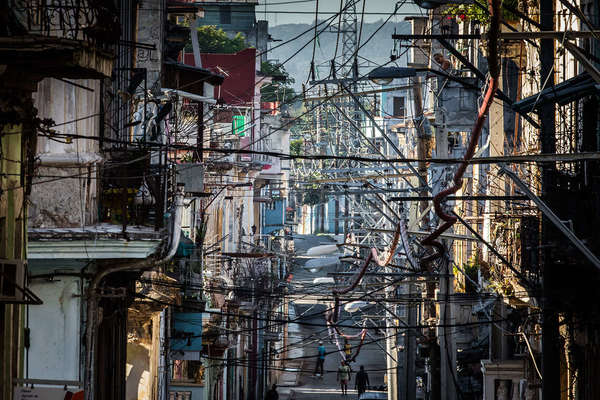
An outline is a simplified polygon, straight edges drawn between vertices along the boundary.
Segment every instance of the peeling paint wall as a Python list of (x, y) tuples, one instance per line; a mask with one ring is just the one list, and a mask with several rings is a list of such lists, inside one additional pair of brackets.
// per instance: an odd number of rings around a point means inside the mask
[(143, 308), (130, 308), (128, 311), (128, 334), (127, 353), (126, 376), (126, 400), (151, 400), (159, 398), (158, 378), (159, 370), (158, 372), (159, 358), (161, 353), (160, 348), (160, 312), (155, 312), (151, 313)]
[[(38, 177), (34, 179), (34, 184), (32, 188), (28, 226), (36, 228), (68, 227), (77, 227), (91, 225), (96, 222), (97, 208), (97, 198), (95, 174), (86, 167), (69, 168), (65, 167), (59, 168), (39, 167), (38, 172)], [(68, 176), (74, 177), (70, 178), (57, 179)]]
[[(76, 84), (91, 89), (92, 91), (77, 87), (65, 82), (50, 78), (46, 78), (39, 82), (37, 91), (33, 97), (35, 106), (38, 110), (38, 116), (43, 119), (48, 118), (52, 119), (56, 125), (51, 128), (59, 134), (78, 135), (97, 138), (99, 129), (100, 95), (100, 85), (99, 80), (72, 80)], [(39, 154), (69, 154), (98, 152), (98, 140), (73, 139), (71, 143), (66, 143), (64, 138), (57, 138), (53, 140), (43, 136), (39, 136), (37, 149)]]
[[(151, 43), (156, 46), (156, 50), (151, 50), (140, 47), (136, 49), (135, 62), (135, 68), (147, 68), (147, 88), (156, 93), (160, 91), (161, 81), (162, 59), (164, 36), (164, 31), (162, 28), (162, 23), (165, 19), (164, 10), (164, 0), (143, 0), (138, 3), (137, 19), (138, 17), (138, 27), (136, 40), (142, 43)], [(138, 93), (143, 91), (143, 85), (137, 89)]]
[(61, 276), (51, 281), (44, 279), (35, 279), (30, 282), (29, 287), (44, 301), (43, 305), (29, 306), (27, 326), (30, 330), (30, 346), (26, 353), (28, 368), (29, 378), (38, 379), (73, 380), (77, 381), (81, 379), (80, 369), (81, 307), (81, 296), (80, 282), (79, 277)]
[(28, 221), (28, 227), (77, 227), (95, 224), (97, 217), (97, 167), (102, 160), (98, 140), (91, 139), (99, 137), (99, 101), (100, 85), (98, 80), (79, 80), (74, 82), (92, 90), (87, 90), (55, 79), (47, 78), (38, 83), (38, 90), (34, 97), (35, 104), (40, 118), (53, 120), (56, 125), (51, 128), (57, 132), (54, 138), (39, 136), (37, 145), (38, 168), (34, 177), (31, 196), (31, 212)]
[[(24, 221), (27, 216), (27, 206), (24, 192), (21, 182), (21, 162), (24, 158), (23, 137), (26, 133), (21, 123), (17, 125), (0, 125), (0, 153), (2, 157), (0, 161), (0, 212), (0, 258), (14, 259), (21, 260), (25, 258), (26, 228)], [(10, 398), (12, 390), (14, 378), (22, 376), (23, 364), (22, 354), (23, 342), (22, 337), (23, 329), (24, 306), (17, 304), (5, 304), (0, 306), (0, 340), (2, 340), (0, 359), (0, 398)]]

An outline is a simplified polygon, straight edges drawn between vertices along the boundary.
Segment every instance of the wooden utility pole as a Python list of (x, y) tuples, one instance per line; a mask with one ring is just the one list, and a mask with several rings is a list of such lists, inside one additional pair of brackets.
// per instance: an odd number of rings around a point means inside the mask
[[(553, 247), (556, 243), (556, 230), (547, 218), (543, 216), (542, 223), (543, 282), (542, 345), (542, 373), (543, 377), (542, 396), (543, 400), (557, 400), (561, 399), (560, 380), (560, 358), (559, 347), (560, 339), (557, 313), (554, 309), (553, 299), (556, 294), (557, 265), (553, 261)], [(548, 154), (556, 153), (555, 122), (555, 104), (550, 102), (540, 106), (539, 118), (541, 127), (540, 134), (542, 153)], [(553, 38), (540, 39), (540, 88), (542, 89), (554, 86), (554, 68), (555, 47)], [(555, 182), (556, 174), (554, 163), (542, 164), (542, 198), (551, 209), (556, 202), (551, 189)], [(540, 0), (540, 17), (541, 31), (552, 31), (554, 27), (554, 0)]]

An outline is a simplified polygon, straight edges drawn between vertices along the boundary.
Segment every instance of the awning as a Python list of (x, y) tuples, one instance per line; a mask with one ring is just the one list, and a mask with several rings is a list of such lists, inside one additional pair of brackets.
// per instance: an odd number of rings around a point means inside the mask
[(547, 88), (540, 92), (514, 103), (512, 109), (519, 113), (525, 113), (533, 111), (543, 105), (550, 103), (557, 103), (560, 105), (564, 105), (586, 96), (600, 93), (600, 87), (586, 71), (584, 73), (560, 83), (553, 87)]
[(181, 90), (195, 95), (204, 96), (204, 82), (208, 83), (212, 85), (222, 85), (224, 78), (222, 75), (216, 74), (206, 69), (188, 65), (171, 61), (164, 61), (164, 70), (165, 70), (163, 87)]

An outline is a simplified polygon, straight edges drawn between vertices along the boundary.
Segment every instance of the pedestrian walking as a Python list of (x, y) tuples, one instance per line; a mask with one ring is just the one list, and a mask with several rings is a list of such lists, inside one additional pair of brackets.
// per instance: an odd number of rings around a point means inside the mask
[(343, 397), (347, 395), (348, 386), (348, 383), (350, 379), (350, 367), (343, 361), (342, 360), (340, 366), (338, 369), (337, 378), (340, 383), (341, 388)]
[(351, 357), (352, 349), (350, 344), (347, 338), (345, 338), (344, 348), (345, 358), (347, 362), (349, 361)]
[(364, 366), (361, 365), (360, 368), (355, 377), (355, 388), (358, 392), (358, 398), (360, 399), (361, 394), (365, 392), (369, 385), (370, 385), (368, 375), (364, 369)]
[[(320, 376), (324, 375), (324, 363), (325, 359), (326, 351), (325, 347), (322, 341), (319, 341), (319, 345), (317, 349), (318, 352), (315, 372), (315, 376)], [(319, 373), (320, 370), (320, 375)]]
[(265, 400), (279, 400), (279, 396), (277, 390), (277, 385), (275, 384), (273, 384), (271, 389), (266, 393)]

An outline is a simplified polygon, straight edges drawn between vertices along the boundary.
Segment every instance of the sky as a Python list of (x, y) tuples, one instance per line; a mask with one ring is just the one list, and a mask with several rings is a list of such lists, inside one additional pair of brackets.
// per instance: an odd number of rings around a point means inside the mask
[[(256, 9), (257, 18), (269, 20), (269, 26), (271, 26), (294, 23), (305, 23), (310, 24), (314, 23), (317, 0), (259, 0), (259, 4)], [(382, 19), (394, 11), (396, 1), (392, 0), (359, 0), (356, 4), (356, 10), (360, 15), (363, 5), (363, 1), (366, 2), (365, 7), (365, 22), (373, 22)], [(340, 0), (318, 0), (319, 8), (319, 19), (324, 19), (339, 11), (340, 7)], [(418, 8), (409, 0), (408, 3), (400, 8), (399, 13), (421, 13)]]

